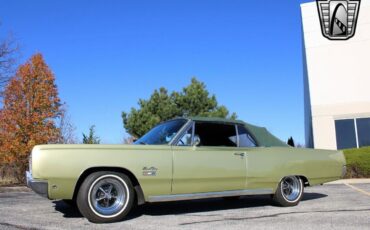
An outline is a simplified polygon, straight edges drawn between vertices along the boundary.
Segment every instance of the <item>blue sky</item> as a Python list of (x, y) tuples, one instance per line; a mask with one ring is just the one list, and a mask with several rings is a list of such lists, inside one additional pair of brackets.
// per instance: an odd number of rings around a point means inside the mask
[(21, 63), (37, 52), (41, 52), (55, 75), (61, 99), (67, 103), (72, 120), (77, 128), (76, 133), (80, 140), (83, 132), (88, 132), (89, 126), (95, 124), (97, 133), (104, 143), (116, 144), (121, 142), (127, 135), (122, 126), (121, 112), (137, 106), (138, 98), (148, 98), (153, 90), (163, 86), (170, 90), (180, 90), (190, 83), (191, 76), (195, 76), (206, 84), (209, 91), (217, 96), (219, 103), (227, 106), (231, 112), (236, 112), (239, 118), (254, 124), (264, 126), (284, 141), (291, 136), (300, 143), (304, 143), (302, 44), (300, 4), (307, 1), (280, 1), (210, 0), (126, 1), (122, 0), (90, 1), (7, 0), (2, 2), (0, 10), (0, 38), (11, 32), (21, 46)]

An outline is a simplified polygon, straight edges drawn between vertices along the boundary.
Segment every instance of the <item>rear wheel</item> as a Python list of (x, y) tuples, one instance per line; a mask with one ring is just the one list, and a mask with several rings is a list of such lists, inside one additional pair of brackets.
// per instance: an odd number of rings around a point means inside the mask
[(96, 172), (89, 175), (82, 184), (77, 196), (77, 205), (82, 215), (86, 217), (90, 221), (96, 223), (108, 223), (122, 220), (132, 208), (134, 199), (134, 192), (132, 184), (129, 178), (125, 174), (114, 172), (103, 171), (101, 172)]
[(299, 177), (295, 176), (287, 176), (282, 179), (273, 197), (274, 202), (277, 204), (284, 207), (292, 206), (296, 206), (300, 201), (302, 198), (304, 190), (303, 182), (302, 181)]

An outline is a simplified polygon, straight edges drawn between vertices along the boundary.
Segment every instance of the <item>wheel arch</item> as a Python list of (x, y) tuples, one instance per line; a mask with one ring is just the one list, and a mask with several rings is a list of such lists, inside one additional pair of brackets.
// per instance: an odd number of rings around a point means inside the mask
[(304, 187), (309, 187), (310, 185), (309, 181), (307, 177), (302, 175), (296, 175), (302, 180)]
[(288, 175), (281, 177), (278, 183), (280, 183), (285, 177), (290, 176), (294, 176), (298, 177), (302, 180), (304, 187), (309, 187), (310, 185), (308, 178), (306, 176), (298, 174), (290, 174), (292, 175)]
[(104, 171), (110, 171), (120, 173), (122, 173), (129, 177), (133, 185), (135, 192), (136, 196), (136, 201), (138, 205), (144, 204), (145, 203), (145, 199), (143, 191), (139, 182), (135, 175), (129, 170), (125, 168), (117, 167), (91, 167), (82, 172), (82, 173), (79, 177), (75, 186), (73, 194), (73, 200), (76, 200), (78, 192), (84, 180), (91, 174), (95, 172)]

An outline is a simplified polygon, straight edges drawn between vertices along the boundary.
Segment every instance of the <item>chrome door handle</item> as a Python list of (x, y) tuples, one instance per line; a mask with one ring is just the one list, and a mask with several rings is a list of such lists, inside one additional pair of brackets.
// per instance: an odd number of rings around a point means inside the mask
[(235, 156), (239, 156), (243, 157), (247, 154), (243, 152), (241, 153), (234, 153)]

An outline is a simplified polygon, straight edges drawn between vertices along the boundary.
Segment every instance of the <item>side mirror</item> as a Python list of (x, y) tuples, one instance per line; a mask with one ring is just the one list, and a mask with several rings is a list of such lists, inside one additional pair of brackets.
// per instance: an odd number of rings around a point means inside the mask
[(200, 145), (201, 141), (199, 135), (194, 135), (193, 146), (197, 146)]

